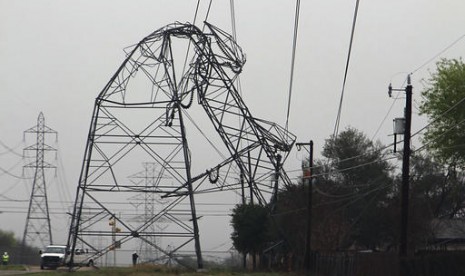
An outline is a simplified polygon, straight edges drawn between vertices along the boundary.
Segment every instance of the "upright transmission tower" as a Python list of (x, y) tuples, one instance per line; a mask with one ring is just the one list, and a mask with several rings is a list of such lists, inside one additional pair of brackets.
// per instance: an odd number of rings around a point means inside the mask
[[(136, 214), (134, 221), (140, 224), (144, 224), (148, 221), (151, 221), (156, 214), (158, 209), (163, 209), (169, 201), (166, 199), (161, 198), (160, 194), (154, 193), (141, 193), (129, 199), (130, 203), (136, 208)], [(162, 247), (161, 239), (155, 236), (147, 237), (147, 242), (140, 240), (138, 245), (136, 246), (141, 262), (148, 263), (159, 263), (163, 261), (162, 257), (157, 247)], [(129, 177), (130, 181), (136, 185), (141, 186), (145, 186), (147, 190), (151, 187), (155, 186), (161, 181), (159, 173), (157, 171), (157, 164), (153, 162), (144, 162), (143, 165), (144, 170), (130, 176)], [(155, 232), (162, 233), (167, 227), (168, 220), (164, 219), (159, 219), (147, 228), (148, 232), (157, 233)], [(142, 213), (138, 212), (142, 209)]]
[[(291, 182), (282, 167), (295, 141), (295, 137), (277, 124), (253, 117), (234, 84), (245, 62), (245, 55), (230, 35), (206, 22), (203, 30), (192, 24), (173, 23), (161, 28), (144, 38), (128, 53), (123, 63), (100, 93), (96, 99), (78, 186), (68, 241), (71, 251), (71, 264), (74, 260), (74, 250), (79, 243), (91, 247), (95, 259), (113, 251), (121, 250), (118, 256), (130, 257), (123, 249), (134, 248), (136, 242), (144, 242), (168, 259), (182, 264), (182, 258), (188, 252), (195, 252), (198, 269), (203, 267), (198, 220), (195, 199), (213, 192), (242, 191), (242, 196), (257, 204), (272, 205), (276, 202), (279, 184), (288, 186)], [(135, 194), (158, 194), (168, 202), (153, 213), (149, 210), (145, 213), (149, 215), (142, 224), (133, 224), (133, 215), (124, 204)], [(156, 182), (135, 182), (125, 177), (144, 161), (157, 164)], [(208, 141), (193, 148), (192, 129), (204, 134), (205, 126), (210, 127), (211, 135), (203, 135)], [(106, 240), (106, 245), (99, 249), (92, 241), (96, 236)], [(169, 221), (169, 227), (163, 231), (158, 231), (153, 224)], [(161, 238), (169, 240), (169, 246), (162, 248), (156, 241)], [(201, 114), (204, 119), (196, 122), (189, 114)], [(199, 108), (198, 113), (192, 112), (195, 97)], [(203, 148), (210, 145), (214, 150), (210, 152)], [(213, 136), (218, 143), (212, 142)], [(109, 219), (113, 227), (108, 226)]]
[(45, 125), (45, 119), (42, 111), (37, 118), (37, 125), (25, 131), (24, 134), (32, 134), (36, 136), (36, 143), (25, 148), (24, 151), (30, 151), (34, 153), (34, 160), (23, 167), (29, 168), (34, 170), (34, 174), (31, 194), (22, 243), (24, 245), (35, 246), (39, 245), (43, 247), (53, 243), (47, 193), (45, 169), (57, 168), (46, 161), (46, 153), (56, 151), (56, 149), (50, 146), (45, 143), (46, 136), (50, 134), (57, 136), (57, 132)]

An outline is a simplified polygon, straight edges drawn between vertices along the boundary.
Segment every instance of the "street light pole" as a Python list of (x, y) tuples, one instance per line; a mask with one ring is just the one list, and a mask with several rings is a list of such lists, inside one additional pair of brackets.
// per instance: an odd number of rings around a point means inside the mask
[(312, 140), (308, 143), (296, 143), (297, 148), (299, 151), (302, 146), (309, 146), (309, 161), (308, 174), (303, 176), (303, 178), (307, 183), (307, 192), (308, 190), (307, 199), (307, 214), (306, 237), (305, 251), (304, 262), (304, 266), (305, 270), (309, 275), (311, 266), (311, 242), (312, 208), (312, 187), (313, 165), (313, 142)]

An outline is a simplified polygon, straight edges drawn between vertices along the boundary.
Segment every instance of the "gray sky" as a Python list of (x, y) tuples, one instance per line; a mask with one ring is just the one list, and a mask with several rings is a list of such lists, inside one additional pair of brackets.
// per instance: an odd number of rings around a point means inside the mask
[[(59, 141), (56, 145), (53, 138), (49, 144), (60, 149), (60, 177), (50, 181), (50, 200), (58, 200), (68, 193), (74, 197), (85, 147), (94, 99), (124, 59), (123, 48), (134, 44), (153, 31), (175, 21), (192, 22), (197, 0), (117, 1), (0, 0), (0, 140), (17, 151), (34, 142), (32, 138), (22, 143), (23, 131), (35, 125), (39, 111), (44, 113), (47, 125), (59, 132)], [(417, 107), (421, 99), (422, 80), (427, 79), (437, 59), (423, 65), (465, 33), (465, 0), (379, 0), (365, 1), (361, 0), (342, 111), (341, 130), (350, 125), (361, 130), (386, 144), (392, 142), (392, 118), (402, 116), (404, 99), (397, 100), (389, 114), (389, 110), (394, 100), (387, 97), (387, 85), (392, 81), (394, 87), (401, 87), (408, 72), (413, 72), (414, 100), (413, 131), (422, 128), (427, 120), (418, 117)], [(317, 158), (325, 139), (333, 132), (342, 84), (354, 9), (356, 1), (331, 0), (327, 1), (302, 1), (301, 6), (296, 61), (289, 127), (301, 143), (314, 139)], [(253, 116), (284, 124), (286, 119), (295, 5), (295, 1), (283, 0), (235, 0), (236, 25), (238, 42), (247, 56), (247, 62), (241, 76), (243, 97)], [(2, 229), (13, 231), (22, 238), (26, 214), (12, 212), (4, 207), (14, 203), (6, 199), (28, 200), (30, 185), (0, 171), (0, 209), (2, 222), (6, 218), (13, 223), (0, 225)], [(215, 0), (212, 5), (207, 21), (231, 33), (230, 1)], [(0, 166), (18, 177), (22, 172), (20, 158), (0, 147)], [(465, 54), (465, 38), (444, 53), (440, 57), (459, 58)], [(306, 152), (292, 152), (285, 167), (290, 171), (297, 171)], [(201, 1), (197, 24), (205, 19), (208, 1)], [(229, 238), (227, 234), (210, 241), (206, 249), (222, 244)], [(64, 224), (53, 230), (62, 233), (68, 231)], [(67, 221), (57, 214), (52, 219)], [(226, 224), (229, 219), (225, 217), (222, 222)]]

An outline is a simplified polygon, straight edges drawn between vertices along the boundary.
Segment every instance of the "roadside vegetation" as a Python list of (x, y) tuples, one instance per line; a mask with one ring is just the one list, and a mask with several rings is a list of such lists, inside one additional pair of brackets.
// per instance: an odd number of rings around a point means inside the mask
[[(243, 256), (243, 260), (253, 258), (254, 268), (256, 257), (259, 271), (270, 267), (284, 271), (298, 271), (304, 268), (307, 234), (311, 232), (311, 248), (314, 258), (313, 262), (330, 263), (341, 258), (341, 268), (351, 262), (350, 269), (367, 269), (373, 266), (367, 257), (381, 256), (386, 268), (383, 275), (393, 275), (397, 259), (389, 256), (397, 256), (400, 232), (400, 213), (402, 148), (394, 149), (393, 145), (384, 145), (377, 141), (373, 141), (364, 133), (353, 127), (348, 127), (338, 135), (329, 137), (320, 151), (322, 157), (313, 163), (311, 187), (303, 176), (309, 174), (309, 160), (304, 160), (302, 167), (302, 178), (279, 191), (277, 205), (256, 207), (252, 202), (236, 206), (233, 211), (231, 223), (234, 229), (232, 237), (235, 247)], [(446, 243), (452, 242), (451, 249), (456, 245), (451, 230), (462, 233), (459, 239), (463, 239), (465, 211), (465, 63), (460, 59), (444, 60), (437, 63), (436, 71), (432, 72), (421, 93), (422, 101), (419, 107), (420, 112), (428, 117), (429, 124), (411, 136), (419, 136), (422, 145), (412, 148), (410, 155), (408, 242), (410, 255), (408, 275), (422, 275), (418, 271), (431, 271), (435, 264), (441, 272), (450, 259), (465, 260), (460, 254), (449, 254)], [(312, 198), (311, 213), (306, 210), (310, 193)], [(308, 216), (312, 220), (310, 232), (306, 230)], [(433, 259), (437, 260), (441, 253), (445, 256), (440, 263), (434, 264)], [(348, 275), (347, 270), (327, 274)], [(458, 267), (450, 270), (463, 273), (463, 268)], [(358, 252), (371, 253), (359, 258)], [(355, 275), (374, 275), (358, 271)], [(269, 212), (263, 212), (261, 208), (267, 208)], [(323, 265), (332, 271), (330, 265)], [(437, 275), (458, 275), (453, 273)]]
[(26, 266), (20, 265), (0, 265), (0, 271), (25, 271), (27, 270)]
[[(293, 274), (288, 274), (265, 272), (258, 272), (254, 273), (241, 271), (232, 271), (217, 269), (207, 270), (203, 272), (198, 272), (181, 268), (172, 268), (156, 265), (139, 265), (135, 267), (113, 268), (87, 269), (79, 270), (72, 273), (72, 275), (81, 276), (91, 275), (94, 276), (133, 276), (156, 275), (162, 276), (175, 275), (191, 276), (214, 275), (220, 276), (245, 275), (263, 276), (268, 275), (274, 276), (283, 275), (295, 275)], [(69, 271), (62, 269), (53, 272), (53, 275), (70, 275)], [(34, 273), (34, 275), (40, 276), (43, 275), (50, 275), (50, 271), (43, 271), (45, 272)]]

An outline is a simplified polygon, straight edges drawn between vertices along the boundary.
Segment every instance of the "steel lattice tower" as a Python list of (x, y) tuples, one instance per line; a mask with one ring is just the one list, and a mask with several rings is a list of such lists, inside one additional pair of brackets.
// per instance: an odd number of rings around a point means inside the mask
[[(96, 98), (76, 196), (68, 240), (71, 251), (71, 264), (74, 260), (74, 249), (82, 243), (91, 248), (94, 259), (121, 248), (134, 247), (134, 243), (144, 242), (171, 260), (181, 263), (181, 258), (188, 252), (196, 252), (198, 269), (203, 267), (197, 214), (195, 198), (214, 192), (241, 191), (244, 198), (248, 189), (248, 200), (259, 204), (273, 206), (277, 199), (278, 184), (287, 185), (292, 183), (282, 167), (295, 141), (295, 136), (275, 123), (253, 117), (234, 84), (240, 73), (245, 62), (245, 55), (231, 36), (205, 21), (205, 28), (201, 29), (191, 24), (174, 23), (158, 29), (140, 41), (127, 55), (125, 60)], [(195, 148), (191, 146), (194, 139), (188, 141), (195, 124), (189, 115), (195, 107), (204, 117), (202, 128), (206, 126), (210, 127), (221, 148), (215, 147), (221, 160), (212, 160), (212, 154), (198, 149), (204, 147), (204, 143)], [(168, 202), (152, 214), (141, 224), (133, 224), (134, 214), (121, 206), (138, 194), (157, 194)], [(154, 183), (134, 182), (125, 177), (135, 170), (134, 166), (144, 162), (156, 163), (157, 167)], [(152, 225), (167, 221), (169, 226), (164, 232), (154, 229)], [(104, 247), (99, 249), (92, 241), (96, 236), (106, 240)], [(168, 248), (161, 248), (155, 241), (162, 238), (171, 240)], [(199, 160), (213, 164), (200, 164)], [(195, 97), (198, 104), (194, 107)], [(109, 219), (113, 227), (108, 226)]]
[(36, 144), (27, 147), (23, 150), (35, 152), (35, 160), (30, 163), (25, 165), (24, 168), (30, 168), (34, 170), (34, 175), (32, 188), (22, 243), (23, 245), (35, 246), (39, 245), (43, 247), (53, 243), (47, 194), (45, 171), (47, 169), (56, 168), (55, 166), (47, 162), (46, 161), (46, 153), (52, 151), (56, 151), (56, 149), (46, 144), (45, 142), (47, 134), (52, 134), (57, 136), (57, 132), (45, 125), (45, 119), (42, 111), (37, 118), (37, 125), (25, 131), (24, 134), (34, 134), (36, 137)]
[[(129, 199), (131, 203), (136, 209), (137, 216), (133, 220), (141, 224), (151, 220), (156, 214), (158, 208), (164, 208), (164, 206), (168, 201), (161, 198), (159, 194), (153, 193), (141, 193)], [(160, 176), (157, 172), (157, 164), (152, 162), (144, 162), (143, 165), (144, 170), (133, 175), (129, 176), (130, 181), (136, 185), (140, 186), (144, 186), (148, 189), (156, 185), (161, 181)], [(162, 247), (160, 238), (152, 236), (147, 238), (150, 242), (139, 241), (138, 252), (141, 262), (147, 262), (158, 263), (162, 261), (161, 255), (159, 250), (150, 244), (154, 244), (158, 247)], [(153, 233), (157, 232), (162, 233), (167, 227), (167, 220), (161, 220), (161, 219), (153, 223), (148, 227), (148, 231)], [(143, 209), (142, 214), (138, 214), (139, 208)]]

